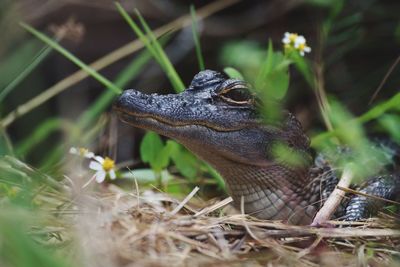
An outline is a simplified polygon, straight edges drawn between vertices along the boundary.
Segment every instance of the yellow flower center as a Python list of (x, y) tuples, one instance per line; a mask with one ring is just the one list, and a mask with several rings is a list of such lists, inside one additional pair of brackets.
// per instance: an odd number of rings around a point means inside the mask
[(102, 164), (103, 169), (107, 172), (113, 169), (115, 165), (115, 164), (114, 160), (113, 160), (108, 157), (107, 156), (104, 160), (104, 162)]
[(306, 46), (306, 45), (302, 43), (303, 44), (299, 44), (298, 49), (300, 51), (304, 51), (304, 50)]
[(291, 43), (294, 43), (296, 39), (298, 36), (298, 34), (289, 34), (289, 37), (288, 37)]
[(90, 151), (88, 149), (80, 147), (79, 150), (79, 154), (80, 156), (84, 156)]

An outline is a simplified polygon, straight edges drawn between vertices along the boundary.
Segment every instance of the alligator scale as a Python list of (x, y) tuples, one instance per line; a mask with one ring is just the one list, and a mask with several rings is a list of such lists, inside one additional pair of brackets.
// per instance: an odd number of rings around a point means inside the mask
[[(283, 220), (295, 224), (309, 224), (323, 202), (335, 187), (338, 181), (337, 177), (327, 164), (321, 159), (312, 160), (309, 150), (309, 141), (297, 119), (288, 112), (280, 124), (269, 125), (263, 122), (256, 108), (254, 96), (243, 81), (226, 78), (218, 72), (207, 70), (197, 74), (187, 89), (179, 94), (160, 95), (156, 94), (147, 95), (135, 90), (126, 90), (116, 102), (115, 108), (122, 120), (136, 127), (154, 131), (160, 134), (176, 140), (202, 159), (212, 165), (224, 178), (229, 193), (234, 200), (235, 207), (239, 207), (243, 196), (245, 213), (261, 219)], [(346, 220), (358, 220), (368, 217), (385, 204), (381, 201), (357, 195), (351, 197), (344, 206), (342, 218)], [(394, 199), (399, 192), (399, 176), (395, 174), (388, 174), (371, 178), (360, 191), (383, 198)], [(301, 164), (291, 165), (281, 158), (277, 159), (272, 153), (271, 148), (275, 143), (282, 143), (302, 157)]]

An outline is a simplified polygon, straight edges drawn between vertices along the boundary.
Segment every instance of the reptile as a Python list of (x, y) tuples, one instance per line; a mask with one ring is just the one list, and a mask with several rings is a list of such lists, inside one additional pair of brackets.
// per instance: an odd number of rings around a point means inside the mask
[[(234, 207), (240, 208), (242, 200), (245, 213), (261, 219), (282, 220), (291, 224), (309, 224), (319, 209), (338, 183), (338, 176), (335, 170), (322, 155), (313, 159), (310, 149), (310, 141), (304, 132), (300, 123), (290, 112), (285, 112), (280, 121), (268, 123), (260, 114), (257, 98), (245, 81), (225, 78), (221, 73), (210, 70), (204, 70), (195, 75), (189, 87), (179, 94), (145, 94), (135, 90), (125, 90), (115, 102), (114, 108), (122, 121), (139, 128), (153, 131), (177, 141), (216, 169), (225, 180), (228, 194), (233, 198)], [(352, 221), (361, 220), (373, 215), (384, 206), (385, 202), (361, 195), (353, 195), (345, 199), (339, 218)], [(400, 191), (400, 181), (399, 174), (385, 173), (371, 178), (358, 190), (363, 193), (394, 200)], [(289, 150), (289, 154), (297, 155), (301, 160), (294, 164), (273, 152), (276, 144), (282, 144)]]

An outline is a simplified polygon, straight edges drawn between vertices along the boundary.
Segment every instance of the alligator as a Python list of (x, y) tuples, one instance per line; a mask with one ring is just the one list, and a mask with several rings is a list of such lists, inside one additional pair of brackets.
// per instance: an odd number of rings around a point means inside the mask
[[(304, 132), (300, 123), (290, 112), (284, 112), (281, 121), (267, 122), (261, 117), (257, 97), (245, 81), (225, 78), (221, 73), (210, 70), (204, 70), (195, 75), (189, 87), (179, 94), (145, 94), (135, 90), (125, 90), (114, 103), (114, 108), (122, 121), (140, 128), (153, 131), (177, 141), (216, 169), (225, 180), (228, 194), (233, 198), (234, 207), (240, 208), (242, 200), (245, 213), (261, 219), (281, 220), (291, 224), (309, 224), (325, 200), (331, 193), (338, 182), (338, 176), (327, 160), (320, 156), (313, 160), (310, 150), (310, 141)], [(361, 220), (373, 215), (384, 206), (384, 202), (366, 196), (355, 194), (345, 199), (341, 213), (336, 217), (351, 221)], [(358, 190), (362, 193), (388, 199), (395, 199), (400, 191), (400, 175), (387, 173), (371, 178)], [(298, 155), (301, 160), (294, 164), (272, 152), (275, 144), (284, 144), (291, 154)]]

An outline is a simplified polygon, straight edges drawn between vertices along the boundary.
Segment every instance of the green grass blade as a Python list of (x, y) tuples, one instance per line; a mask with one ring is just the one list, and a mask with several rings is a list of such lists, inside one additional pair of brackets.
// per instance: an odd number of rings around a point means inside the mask
[(74, 126), (74, 124), (68, 122), (68, 121), (57, 118), (49, 118), (36, 127), (36, 129), (26, 138), (19, 144), (18, 143), (15, 150), (17, 155), (22, 156), (26, 155), (44, 140), (50, 136), (54, 131), (64, 130), (68, 136), (72, 136), (74, 132), (76, 136), (79, 136), (77, 127)]
[(205, 163), (205, 166), (207, 170), (212, 176), (217, 183), (219, 188), (225, 191), (226, 193), (226, 187), (225, 182), (221, 175), (211, 166), (209, 164)]
[(121, 15), (126, 21), (153, 56), (166, 74), (170, 81), (176, 92), (180, 92), (184, 90), (185, 87), (183, 83), (172, 64), (168, 58), (159, 42), (148, 25), (144, 19), (137, 10), (135, 10), (138, 17), (146, 34), (145, 34), (126, 11), (119, 3), (115, 3), (117, 8)]
[(34, 58), (32, 62), (21, 72), (19, 73), (17, 77), (6, 86), (0, 93), (0, 102), (12, 91), (16, 88), (18, 84), (26, 78), (43, 60), (49, 55), (52, 50), (52, 48), (48, 46), (43, 48), (42, 48)]
[(14, 155), (14, 149), (11, 141), (5, 129), (0, 129), (0, 156), (7, 155)]
[(154, 34), (138, 10), (135, 10), (136, 13), (147, 35), (149, 36), (153, 46), (159, 56), (165, 71), (176, 92), (182, 92), (185, 88), (185, 87), (182, 81), (171, 62), (165, 53), (163, 49), (156, 38)]
[[(91, 122), (101, 114), (109, 105), (115, 98), (117, 96), (111, 91), (105, 91), (79, 118), (78, 125), (83, 128), (89, 126)], [(151, 54), (146, 50), (136, 58), (122, 71), (116, 79), (115, 82), (116, 85), (121, 88), (125, 87), (127, 83), (136, 77), (140, 72), (145, 64), (148, 63), (151, 58)]]
[(400, 110), (400, 92), (393, 96), (393, 97), (386, 101), (377, 105), (356, 119), (360, 122), (364, 123), (377, 118), (384, 114), (386, 112), (391, 109), (396, 109)]
[(96, 71), (92, 68), (83, 62), (56, 42), (44, 34), (38, 31), (32, 27), (24, 23), (21, 23), (21, 26), (36, 37), (60, 53), (78, 66), (85, 71), (99, 82), (117, 94), (119, 94), (123, 91), (119, 88), (109, 80)]
[(197, 24), (196, 13), (195, 9), (193, 5), (191, 5), (190, 8), (191, 17), (192, 21), (192, 27), (193, 39), (195, 44), (196, 54), (200, 70), (205, 70), (204, 59), (202, 55), (201, 45), (200, 43), (198, 29)]
[(262, 85), (264, 82), (267, 75), (271, 72), (273, 61), (273, 53), (274, 53), (273, 49), (273, 45), (271, 40), (269, 40), (267, 53), (266, 57), (263, 61), (261, 65), (258, 73), (256, 79), (255, 83), (257, 91), (258, 90), (262, 90)]
[(126, 10), (122, 7), (120, 3), (116, 2), (115, 4), (122, 17), (125, 19), (128, 24), (143, 43), (145, 46), (151, 53), (156, 60), (160, 65), (162, 64), (161, 60), (158, 54), (152, 45), (150, 40), (148, 38), (142, 31), (139, 27), (133, 20)]

